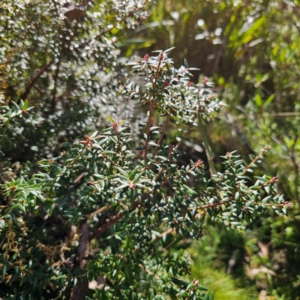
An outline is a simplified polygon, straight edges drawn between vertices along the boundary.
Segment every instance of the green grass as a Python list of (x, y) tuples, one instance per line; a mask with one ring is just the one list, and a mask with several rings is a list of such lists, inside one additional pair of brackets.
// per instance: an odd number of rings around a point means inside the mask
[(208, 287), (209, 291), (213, 291), (215, 300), (258, 300), (258, 293), (254, 284), (249, 283), (249, 281), (245, 281), (244, 278), (239, 280), (233, 278), (225, 272), (225, 270), (215, 268), (213, 255), (209, 253), (207, 245), (205, 247), (205, 241), (201, 241), (193, 245), (189, 250), (190, 253), (193, 259), (193, 264), (191, 277), (197, 279), (202, 286)]
[(224, 300), (228, 299), (233, 300), (254, 300), (258, 299), (257, 294), (252, 288), (239, 288), (237, 282), (224, 272), (216, 270), (211, 267), (203, 265), (197, 261), (193, 267), (192, 272), (192, 277), (198, 279), (200, 283), (209, 289), (209, 290), (214, 292), (214, 300)]

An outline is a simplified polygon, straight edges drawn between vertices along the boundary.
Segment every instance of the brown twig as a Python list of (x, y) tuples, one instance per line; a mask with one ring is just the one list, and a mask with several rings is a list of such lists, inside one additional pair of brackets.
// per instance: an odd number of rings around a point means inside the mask
[(118, 214), (109, 219), (106, 223), (96, 230), (89, 238), (90, 241), (95, 238), (97, 237), (107, 230), (111, 226), (118, 222), (123, 216), (121, 213), (118, 213)]
[(175, 232), (175, 228), (171, 228), (166, 231), (157, 236), (148, 243), (149, 244), (153, 243), (162, 238), (166, 235), (170, 234), (174, 232)]
[(186, 137), (188, 133), (189, 133), (192, 126), (192, 124), (190, 123), (187, 129), (184, 133), (180, 140), (177, 144), (174, 149), (178, 149), (181, 145), (183, 141)]
[(25, 91), (20, 97), (20, 99), (26, 100), (27, 97), (31, 89), (34, 85), (35, 83), (44, 72), (53, 64), (54, 60), (52, 60), (44, 66), (30, 81), (30, 82)]
[(155, 157), (159, 149), (159, 147), (164, 137), (165, 133), (169, 123), (170, 119), (170, 112), (167, 116), (167, 118), (164, 124), (159, 140), (158, 139), (157, 143), (159, 146), (156, 147), (153, 152), (153, 157)]
[(106, 210), (108, 207), (106, 206), (104, 206), (99, 209), (95, 211), (89, 215), (91, 217)]
[(144, 271), (158, 280), (161, 279), (159, 277), (154, 274), (154, 273), (147, 269), (141, 264), (137, 265), (144, 270)]
[(260, 159), (261, 159), (264, 154), (270, 149), (270, 146), (266, 145), (268, 146), (265, 146), (261, 152), (252, 160), (248, 166), (246, 166), (242, 174), (243, 175), (245, 175), (248, 169)]
[[(82, 225), (81, 232), (81, 236), (79, 245), (78, 250), (78, 259), (80, 266), (81, 269), (84, 269), (86, 265), (86, 259), (84, 259), (88, 256), (89, 252), (89, 227), (87, 222)], [(88, 292), (88, 282), (87, 278), (85, 278), (81, 281), (73, 288), (70, 299), (73, 300), (80, 300), (84, 299)]]

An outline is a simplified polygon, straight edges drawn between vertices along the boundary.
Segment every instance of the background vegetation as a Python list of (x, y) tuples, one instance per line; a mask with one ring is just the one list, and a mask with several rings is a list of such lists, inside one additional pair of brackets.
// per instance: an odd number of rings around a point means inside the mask
[[(72, 224), (82, 228), (85, 216), (90, 215), (89, 223), (92, 229), (103, 228), (108, 217), (113, 218), (127, 209), (112, 202), (107, 214), (100, 211), (104, 203), (95, 205), (95, 197), (104, 197), (102, 192), (89, 198), (90, 188), (87, 183), (95, 181), (94, 174), (106, 174), (99, 163), (94, 170), (92, 144), (106, 145), (109, 152), (117, 141), (101, 142), (83, 136), (107, 127), (111, 129), (99, 135), (113, 135), (117, 132), (114, 124), (128, 128), (138, 154), (141, 141), (145, 142), (141, 124), (147, 121), (146, 108), (135, 101), (149, 95), (161, 102), (158, 93), (148, 88), (152, 77), (134, 75), (125, 64), (129, 60), (145, 64), (151, 51), (175, 47), (168, 55), (172, 56), (178, 72), (192, 66), (201, 70), (189, 70), (193, 77), (170, 87), (178, 92), (189, 82), (205, 88), (207, 82), (214, 81), (213, 93), (221, 100), (222, 108), (218, 113), (211, 111), (194, 127), (189, 126), (188, 116), (176, 116), (168, 131), (163, 131), (163, 114), (169, 111), (167, 101), (159, 105), (153, 122), (161, 132), (160, 146), (180, 144), (180, 155), (176, 156), (179, 168), (200, 160), (204, 160), (206, 179), (214, 172), (226, 172), (228, 168), (221, 156), (236, 149), (246, 162), (268, 144), (271, 148), (248, 184), (255, 186), (257, 176), (265, 179), (278, 178), (278, 189), (292, 206), (287, 217), (277, 215), (272, 211), (253, 219), (251, 224), (239, 223), (243, 235), (229, 229), (220, 218), (203, 218), (203, 237), (188, 250), (193, 259), (192, 280), (197, 277), (200, 284), (197, 299), (212, 296), (201, 289), (202, 283), (215, 291), (215, 299), (262, 299), (296, 299), (300, 298), (299, 266), (299, 204), (300, 181), (299, 177), (300, 145), (299, 136), (300, 104), (299, 97), (300, 51), (299, 44), (300, 9), (298, 1), (213, 1), (159, 1), (152, 3), (137, 1), (90, 1), (86, 8), (72, 11), (64, 10), (63, 3), (52, 1), (19, 0), (14, 2), (6, 1), (1, 5), (0, 39), (4, 46), (0, 48), (1, 104), (1, 230), (2, 270), (1, 295), (8, 299), (14, 295), (24, 296), (29, 284), (37, 287), (35, 293), (29, 296), (50, 299), (70, 294), (82, 271), (76, 258), (80, 231), (72, 232)], [(153, 263), (149, 257), (146, 269), (142, 270), (138, 263), (125, 270), (114, 262), (121, 249), (132, 249), (129, 240), (137, 243), (141, 228), (146, 228), (142, 216), (137, 227), (134, 217), (128, 217), (128, 227), (116, 226), (101, 239), (91, 245), (93, 255), (101, 249), (100, 254), (91, 257), (90, 272), (96, 280), (105, 270), (96, 267), (105, 262), (107, 266), (106, 284), (113, 287), (112, 295), (125, 296), (116, 282), (130, 273), (139, 274), (140, 286), (153, 270)], [(168, 268), (179, 263), (182, 268), (173, 274), (187, 276), (188, 260), (180, 249), (190, 246), (192, 242), (187, 230), (180, 233), (171, 249), (175, 258), (169, 257)], [(162, 91), (171, 83), (175, 75), (167, 72), (173, 65), (172, 61), (166, 61), (166, 69), (152, 62), (158, 71), (156, 76), (164, 83)], [(167, 277), (164, 282), (169, 293), (185, 293), (194, 289), (197, 284), (186, 285), (173, 279), (173, 287), (167, 286)], [(131, 236), (126, 245), (117, 241), (125, 239), (124, 230), (137, 231), (137, 237)], [(132, 181), (135, 177), (134, 167), (128, 164), (118, 166), (128, 173)], [(132, 196), (129, 181), (126, 191), (118, 197), (130, 203)], [(79, 196), (85, 199), (79, 205), (79, 210), (69, 208)], [(159, 295), (161, 282), (152, 278), (153, 287)], [(135, 89), (135, 85), (128, 85), (128, 77), (148, 91)], [(105, 299), (109, 294), (95, 292), (93, 299)], [(155, 251), (171, 243), (167, 239), (159, 242)], [(156, 228), (158, 236), (169, 228), (164, 225)], [(79, 164), (78, 160), (81, 148), (87, 148)], [(197, 190), (199, 183), (197, 175), (191, 187)], [(40, 238), (29, 240), (22, 232)], [(119, 271), (113, 275), (108, 272), (112, 267)], [(125, 130), (123, 143), (129, 148)], [(108, 194), (112, 187), (100, 187)], [(112, 247), (107, 248), (108, 240), (113, 238)], [(186, 107), (176, 106), (176, 110), (185, 111)], [(74, 264), (76, 270), (70, 271), (70, 264)], [(124, 285), (129, 287), (132, 283), (125, 280)], [(69, 172), (69, 162), (75, 165)], [(26, 250), (19, 254), (19, 246)], [(142, 289), (134, 297), (141, 297)], [(145, 200), (145, 189), (140, 196)], [(191, 127), (187, 134), (181, 133)], [(30, 253), (33, 246), (36, 252)]]

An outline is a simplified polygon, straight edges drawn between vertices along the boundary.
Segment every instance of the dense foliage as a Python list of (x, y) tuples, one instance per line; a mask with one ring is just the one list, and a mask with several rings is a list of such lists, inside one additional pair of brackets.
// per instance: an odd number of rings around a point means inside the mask
[[(239, 278), (246, 275), (253, 281), (262, 295), (294, 300), (300, 295), (298, 275), (299, 271), (295, 266), (299, 264), (299, 190), (300, 186), (299, 167), (300, 148), (299, 131), (300, 125), (299, 102), (299, 1), (214, 1), (197, 1), (159, 1), (157, 7), (152, 7), (152, 12), (147, 24), (141, 26), (134, 32), (130, 31), (131, 47), (123, 53), (129, 54), (137, 50), (143, 53), (150, 43), (152, 50), (161, 47), (176, 47), (173, 53), (175, 62), (181, 62), (186, 58), (190, 64), (201, 68), (201, 72), (213, 78), (216, 83), (215, 91), (226, 104), (218, 115), (218, 119), (205, 128), (215, 154), (214, 161), (217, 168), (222, 168), (218, 155), (236, 148), (245, 157), (258, 151), (266, 143), (272, 147), (263, 165), (265, 172), (278, 176), (280, 189), (294, 204), (288, 218), (269, 216), (245, 233), (242, 248), (234, 243), (224, 245), (220, 240), (224, 241), (229, 237), (227, 232), (221, 232), (221, 236), (212, 238), (208, 254), (215, 249), (214, 264), (226, 270), (232, 269), (232, 274)], [(188, 151), (191, 156), (198, 150), (197, 146), (201, 143), (202, 135), (192, 134), (189, 140), (194, 149)], [(230, 261), (235, 261), (235, 268), (229, 268)], [(236, 253), (244, 253), (238, 260)]]
[[(276, 189), (277, 177), (262, 175), (252, 178), (253, 169), (268, 149), (263, 146), (248, 164), (232, 151), (222, 157), (223, 166), (220, 172), (215, 170), (212, 154), (203, 124), (213, 124), (213, 118), (220, 109), (220, 103), (212, 89), (212, 84), (206, 77), (198, 83), (193, 81), (192, 72), (196, 72), (185, 63), (177, 69), (169, 56), (172, 49), (133, 59), (126, 65), (119, 48), (122, 44), (116, 38), (125, 35), (124, 28), (132, 29), (144, 20), (147, 1), (84, 1), (77, 7), (54, 1), (19, 1), (1, 3), (2, 16), (1, 21), (1, 75), (3, 96), (1, 100), (1, 213), (0, 218), (1, 254), (0, 258), (1, 268), (0, 296), (9, 299), (162, 299), (169, 297), (176, 299), (213, 299), (212, 294), (196, 280), (187, 279), (192, 261), (179, 242), (189, 238), (198, 240), (203, 234), (203, 225), (208, 222), (243, 232), (246, 226), (268, 214), (269, 208), (274, 212), (285, 207)], [(186, 159), (190, 133), (201, 132), (208, 164), (199, 159)]]

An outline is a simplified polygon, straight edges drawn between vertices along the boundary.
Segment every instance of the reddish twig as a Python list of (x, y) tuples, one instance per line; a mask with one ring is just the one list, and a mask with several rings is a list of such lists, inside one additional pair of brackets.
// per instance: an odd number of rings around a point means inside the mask
[(51, 66), (54, 61), (55, 60), (52, 60), (42, 68), (31, 80), (25, 91), (20, 97), (20, 99), (26, 100), (27, 97), (31, 89), (34, 85), (35, 83), (42, 74)]
[(121, 213), (118, 213), (118, 214), (109, 219), (106, 223), (96, 230), (89, 238), (90, 241), (95, 238), (97, 237), (107, 230), (111, 226), (118, 222), (123, 216)]

